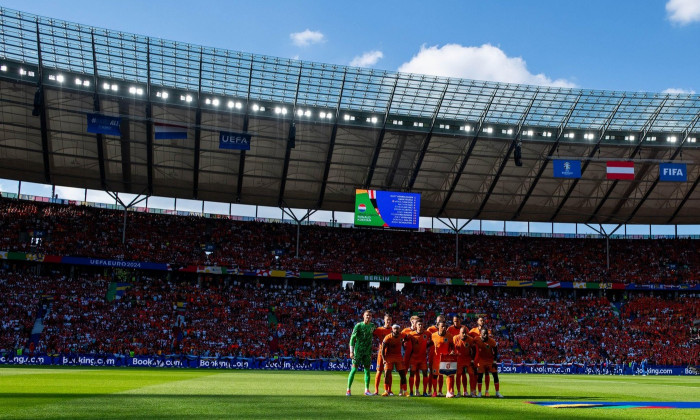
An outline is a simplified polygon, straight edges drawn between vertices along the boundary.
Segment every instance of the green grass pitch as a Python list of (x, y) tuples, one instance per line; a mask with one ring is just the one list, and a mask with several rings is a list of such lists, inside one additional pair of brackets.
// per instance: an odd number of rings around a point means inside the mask
[(355, 378), (352, 397), (345, 397), (347, 372), (231, 371), (183, 369), (124, 369), (0, 367), (0, 418), (155, 418), (166, 419), (184, 417), (254, 419), (266, 418), (287, 419), (351, 418), (356, 419), (388, 418), (491, 419), (498, 418), (557, 419), (584, 419), (593, 418), (616, 419), (700, 419), (700, 409), (558, 409), (525, 404), (529, 400), (552, 401), (700, 401), (700, 377), (641, 377), (557, 375), (501, 375), (502, 390), (506, 399), (364, 397), (361, 371)]

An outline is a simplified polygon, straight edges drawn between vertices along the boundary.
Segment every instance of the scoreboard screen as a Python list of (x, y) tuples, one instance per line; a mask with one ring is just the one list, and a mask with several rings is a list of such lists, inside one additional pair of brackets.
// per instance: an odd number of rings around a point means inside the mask
[(412, 193), (359, 189), (357, 188), (356, 193), (354, 216), (354, 224), (357, 226), (366, 226), (419, 229), (420, 205), (420, 193)]

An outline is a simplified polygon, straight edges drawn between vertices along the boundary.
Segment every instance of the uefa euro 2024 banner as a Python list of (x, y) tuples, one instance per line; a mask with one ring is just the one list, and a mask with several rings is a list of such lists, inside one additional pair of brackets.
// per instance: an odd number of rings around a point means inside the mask
[[(351, 367), (351, 359), (299, 359), (292, 357), (269, 358), (220, 357), (176, 356), (136, 356), (92, 355), (52, 355), (42, 354), (17, 356), (9, 354), (0, 354), (0, 365), (27, 366), (68, 366), (91, 367), (133, 367), (166, 368), (237, 369), (266, 370), (310, 371), (349, 371)], [(626, 375), (635, 374), (639, 375), (646, 373), (642, 368), (636, 367), (634, 371), (628, 366), (614, 365), (607, 367), (599, 365), (571, 364), (515, 364), (499, 363), (498, 368), (499, 373), (532, 374), (622, 374)], [(649, 365), (645, 370), (648, 375), (695, 375), (691, 368), (679, 366)], [(373, 362), (369, 370), (377, 370)]]

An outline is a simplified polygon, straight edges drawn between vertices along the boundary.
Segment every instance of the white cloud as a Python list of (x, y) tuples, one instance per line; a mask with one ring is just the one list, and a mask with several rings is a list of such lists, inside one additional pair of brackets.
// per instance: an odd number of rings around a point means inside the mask
[(544, 86), (569, 87), (577, 87), (574, 83), (564, 79), (553, 80), (542, 73), (538, 74), (533, 74), (528, 71), (526, 63), (521, 57), (508, 57), (500, 48), (487, 44), (478, 47), (455, 44), (447, 44), (441, 47), (435, 46), (427, 47), (423, 45), (418, 53), (408, 62), (401, 65), (398, 70), (402, 72), (426, 74), (441, 76), (513, 83), (530, 84)]
[(691, 89), (673, 88), (667, 88), (669, 89), (665, 89), (662, 93), (673, 94), (693, 94), (697, 93), (695, 91)]
[(383, 58), (383, 54), (381, 51), (376, 50), (372, 51), (366, 52), (359, 56), (354, 57), (352, 61), (350, 62), (350, 66), (361, 67), (369, 67), (375, 65), (379, 60)]
[(376, 64), (380, 60), (384, 57), (384, 53), (380, 51), (369, 51), (361, 55), (356, 56), (350, 63), (351, 66), (356, 67), (370, 67)]
[(323, 42), (325, 39), (324, 35), (319, 31), (312, 31), (308, 28), (302, 32), (292, 33), (290, 34), (290, 38), (294, 45), (303, 47)]
[(685, 25), (694, 22), (700, 21), (700, 0), (669, 0), (666, 4), (666, 10), (670, 20), (681, 25)]

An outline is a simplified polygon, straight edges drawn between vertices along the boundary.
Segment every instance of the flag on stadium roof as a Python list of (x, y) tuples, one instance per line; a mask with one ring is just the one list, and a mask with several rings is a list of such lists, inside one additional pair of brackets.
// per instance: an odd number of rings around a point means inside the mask
[(177, 139), (187, 139), (187, 127), (177, 125), (161, 123), (154, 123), (154, 130), (155, 132), (154, 137), (156, 140)]
[(634, 180), (634, 162), (616, 161), (607, 161), (607, 179), (614, 180)]
[(556, 178), (581, 178), (581, 160), (568, 160), (554, 159), (553, 162), (553, 176)]

